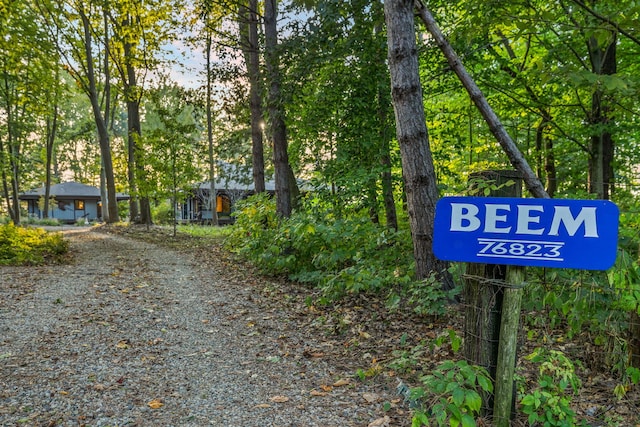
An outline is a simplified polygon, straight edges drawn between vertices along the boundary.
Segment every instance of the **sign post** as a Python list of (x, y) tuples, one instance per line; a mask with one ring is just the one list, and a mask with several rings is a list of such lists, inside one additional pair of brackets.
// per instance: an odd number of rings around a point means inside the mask
[(513, 378), (515, 366), (517, 334), (525, 266), (606, 270), (615, 263), (617, 247), (619, 210), (615, 204), (604, 200), (582, 200), (462, 197), (445, 197), (439, 201), (436, 207), (434, 230), (434, 254), (442, 260), (514, 266), (507, 269), (502, 297), (502, 318), (500, 322), (493, 411), (494, 422), (498, 427), (508, 426), (513, 402)]

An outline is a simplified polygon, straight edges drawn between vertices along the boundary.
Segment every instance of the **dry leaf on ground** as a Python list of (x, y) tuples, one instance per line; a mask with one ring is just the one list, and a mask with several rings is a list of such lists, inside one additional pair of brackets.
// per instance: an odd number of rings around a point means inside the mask
[(256, 407), (254, 408), (259, 408), (264, 409), (269, 408), (272, 406), (268, 404), (259, 404), (254, 406)]
[(153, 409), (158, 409), (165, 405), (158, 399), (154, 399), (149, 402), (148, 401), (148, 406)]
[(373, 403), (377, 402), (380, 398), (379, 395), (378, 395), (374, 393), (363, 393), (362, 396), (368, 403)]
[(385, 416), (385, 417), (375, 420), (368, 424), (368, 427), (389, 427), (390, 425), (391, 420), (389, 416)]

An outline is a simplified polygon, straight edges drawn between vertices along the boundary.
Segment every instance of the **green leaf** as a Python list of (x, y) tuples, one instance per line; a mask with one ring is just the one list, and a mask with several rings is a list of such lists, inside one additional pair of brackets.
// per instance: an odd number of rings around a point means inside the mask
[(456, 387), (452, 392), (452, 399), (454, 404), (459, 407), (465, 402), (466, 398), (466, 394), (464, 390), (460, 387)]
[(527, 406), (533, 406), (535, 401), (535, 397), (533, 395), (529, 394), (528, 394), (521, 400), (521, 404)]
[(462, 426), (465, 427), (476, 427), (476, 423), (474, 418), (467, 414), (464, 414), (462, 417)]
[(474, 390), (469, 390), (465, 395), (465, 406), (470, 410), (475, 413), (479, 413), (482, 403), (482, 399), (480, 395)]
[(493, 385), (491, 381), (486, 377), (482, 375), (481, 375), (477, 377), (477, 381), (480, 386), (484, 391), (491, 392), (493, 391)]

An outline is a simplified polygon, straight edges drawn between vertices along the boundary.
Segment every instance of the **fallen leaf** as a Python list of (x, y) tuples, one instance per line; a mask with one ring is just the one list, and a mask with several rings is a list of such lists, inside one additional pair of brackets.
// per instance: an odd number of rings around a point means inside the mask
[(164, 404), (158, 399), (154, 399), (148, 403), (148, 406), (153, 409), (157, 409), (161, 408)]
[(368, 424), (368, 427), (388, 427), (390, 424), (391, 420), (389, 416), (385, 416), (385, 417), (377, 419)]
[(345, 386), (350, 384), (350, 381), (347, 379), (341, 379), (333, 383), (334, 388), (335, 387), (338, 387)]
[(129, 348), (128, 347), (128, 340), (121, 340), (116, 344), (116, 348), (123, 349)]
[(372, 336), (368, 333), (364, 331), (360, 331), (359, 334), (360, 337), (364, 339), (370, 339)]
[(323, 392), (321, 392), (314, 389), (310, 391), (310, 395), (315, 396), (320, 396), (318, 397), (325, 396), (329, 393)]
[(369, 403), (374, 403), (378, 401), (379, 400), (379, 396), (377, 394), (373, 393), (363, 393), (362, 397)]
[(279, 403), (283, 403), (289, 401), (289, 398), (285, 396), (275, 396), (270, 399), (272, 402)]
[(331, 392), (333, 389), (333, 387), (328, 385), (324, 385), (324, 384), (320, 386), (321, 389), (326, 392)]
[(254, 407), (256, 408), (269, 408), (272, 406), (268, 404), (259, 404)]
[(70, 393), (66, 391), (60, 391), (58, 392), (62, 395), (67, 395)]

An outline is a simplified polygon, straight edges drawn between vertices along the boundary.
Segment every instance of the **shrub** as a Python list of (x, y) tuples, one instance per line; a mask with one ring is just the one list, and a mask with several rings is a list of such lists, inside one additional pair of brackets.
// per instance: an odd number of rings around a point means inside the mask
[(476, 418), (480, 413), (482, 405), (482, 393), (493, 392), (493, 386), (489, 375), (485, 368), (469, 364), (463, 360), (455, 362), (450, 360), (446, 360), (436, 367), (432, 373), (421, 378), (424, 387), (419, 387), (411, 390), (411, 398), (422, 403), (423, 408), (417, 410), (413, 418), (412, 427), (418, 427), (423, 425), (452, 426), (458, 426), (469, 427), (476, 426)]
[(546, 427), (572, 427), (580, 424), (575, 418), (575, 413), (570, 406), (572, 397), (578, 393), (581, 383), (576, 374), (573, 362), (560, 351), (552, 350), (546, 350), (539, 348), (526, 358), (539, 365), (539, 369), (536, 388), (521, 397), (520, 401), (522, 412), (528, 415), (528, 421), (530, 425), (542, 425)]
[(274, 201), (266, 195), (258, 195), (237, 204), (237, 218), (227, 242), (231, 249), (248, 259), (268, 274), (285, 275), (294, 280), (311, 284), (320, 288), (325, 296), (333, 299), (348, 293), (356, 293), (362, 291), (377, 291), (405, 285), (412, 280), (413, 264), (411, 241), (408, 231), (394, 231), (373, 223), (366, 214), (360, 215), (352, 214), (347, 218), (336, 218), (330, 206), (323, 209), (315, 205), (313, 209), (296, 212), (289, 218), (277, 218)]
[(49, 233), (39, 228), (29, 228), (17, 227), (12, 224), (0, 225), (0, 265), (36, 265), (43, 264), (47, 262), (57, 262), (68, 250), (68, 242), (64, 240), (60, 233)]

